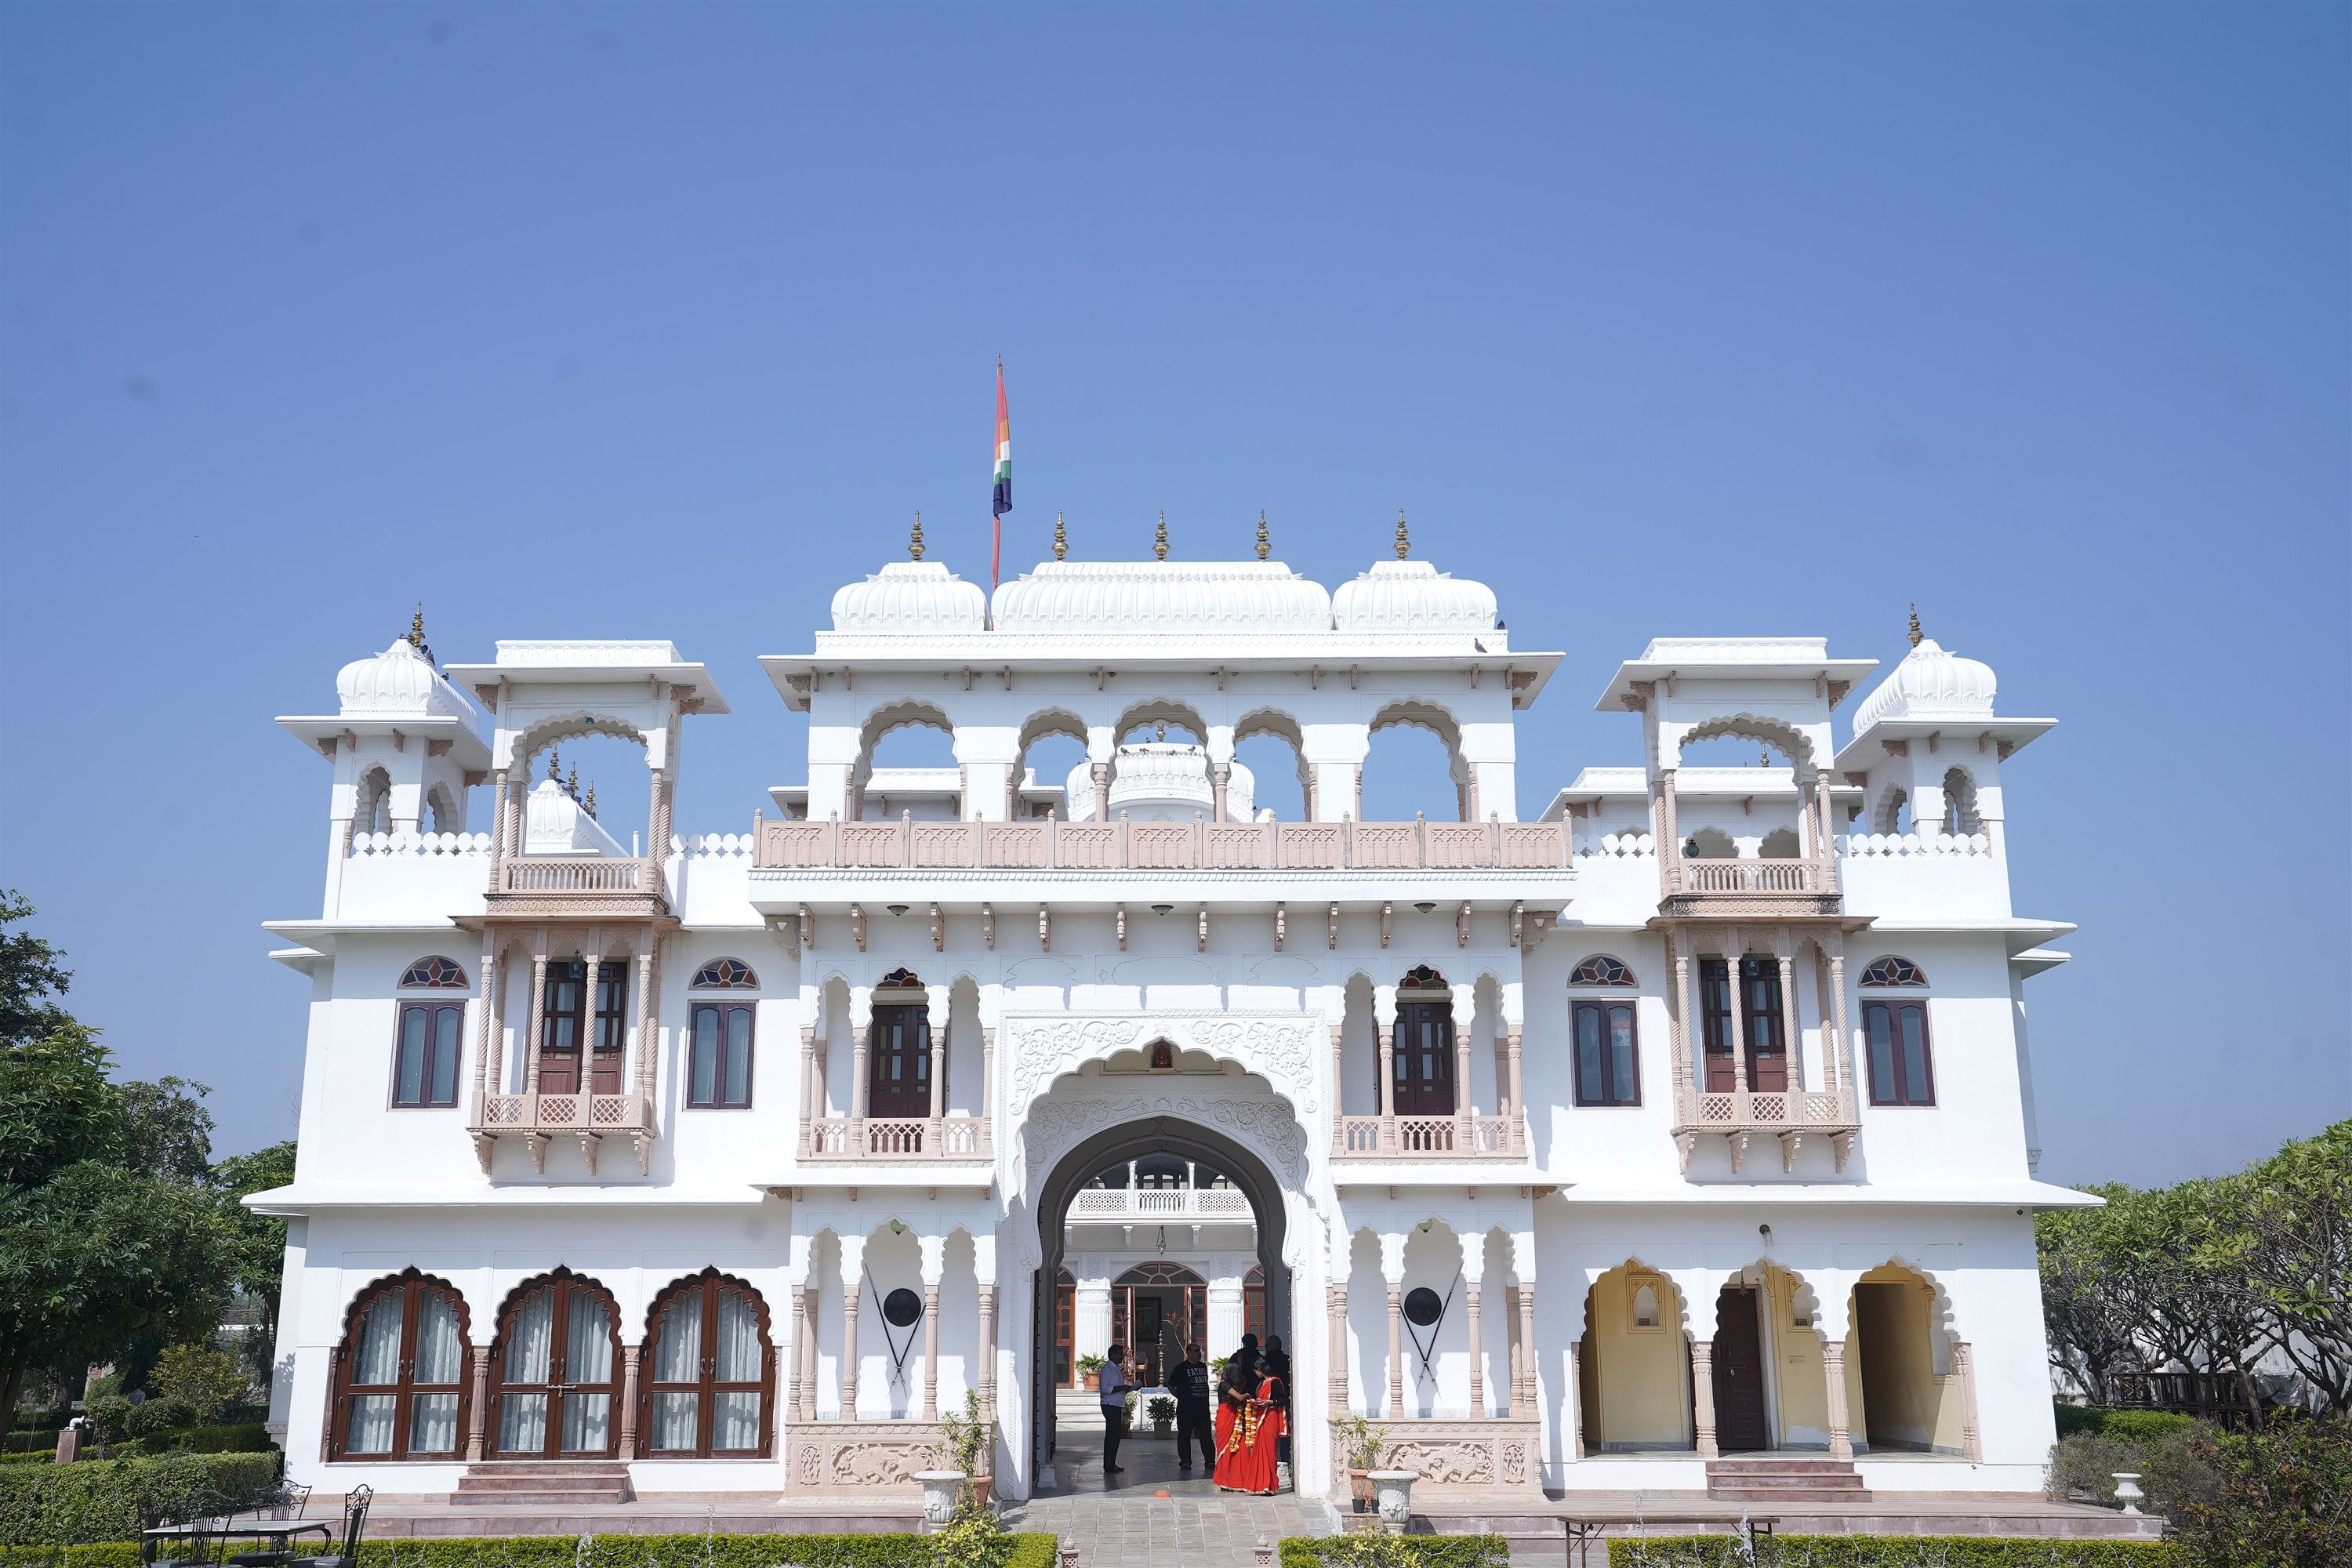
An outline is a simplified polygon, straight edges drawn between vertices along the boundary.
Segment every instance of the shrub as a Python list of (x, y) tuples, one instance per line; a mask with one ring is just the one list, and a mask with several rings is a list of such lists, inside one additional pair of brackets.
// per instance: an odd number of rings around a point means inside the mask
[(189, 1427), (152, 1434), (123, 1446), (118, 1452), (128, 1455), (258, 1453), (272, 1451), (275, 1447), (265, 1426), (255, 1422)]
[(89, 1437), (101, 1444), (119, 1442), (127, 1435), (128, 1418), (133, 1407), (126, 1397), (120, 1394), (95, 1395), (87, 1402), (87, 1414), (89, 1420)]
[(187, 1401), (171, 1398), (152, 1398), (132, 1406), (125, 1423), (125, 1431), (132, 1437), (144, 1437), (154, 1434), (196, 1425), (198, 1418), (195, 1407)]
[(65, 1466), (14, 1465), (0, 1468), (0, 1546), (28, 1546), (135, 1540), (142, 1520), (185, 1510), (201, 1496), (216, 1495), (239, 1507), (249, 1506), (274, 1491), (281, 1457), (272, 1454), (184, 1455), (157, 1459), (124, 1458)]
[(2102, 1412), (2101, 1431), (2108, 1436), (2128, 1441), (2148, 1441), (2174, 1433), (2185, 1433), (2197, 1427), (2196, 1417), (2187, 1415), (2156, 1410), (2125, 1409)]
[(2200, 1433), (2193, 1440), (2191, 1458), (2210, 1468), (2210, 1490), (2168, 1510), (2184, 1548), (2201, 1563), (2240, 1568), (2318, 1568), (2352, 1562), (2352, 1426), (2343, 1422), (2275, 1416), (2270, 1429), (2260, 1433)]
[[(698, 1534), (594, 1536), (583, 1555), (577, 1535), (488, 1539), (429, 1538), (368, 1540), (362, 1544), (358, 1568), (646, 1568), (647, 1563), (703, 1564), (707, 1537)], [(708, 1538), (709, 1568), (940, 1568), (933, 1537), (897, 1532), (856, 1535), (715, 1535)], [(71, 1547), (0, 1547), (0, 1568), (139, 1568), (139, 1546), (133, 1540)], [(1002, 1568), (1054, 1568), (1055, 1538), (1047, 1533), (1002, 1534), (1008, 1546)]]
[(1279, 1542), (1280, 1568), (1323, 1568), (1327, 1563), (1352, 1568), (1507, 1568), (1509, 1554), (1506, 1539), (1494, 1535), (1431, 1536), (1392, 1534), (1383, 1531), (1360, 1531), (1328, 1538), (1289, 1537)]
[[(1776, 1536), (1752, 1559), (1757, 1564), (1804, 1568), (1916, 1568), (1929, 1563), (1939, 1568), (2203, 1568), (2188, 1561), (2168, 1542), (1980, 1537), (1860, 1536)], [(1608, 1562), (1612, 1568), (1743, 1568), (1750, 1562), (1738, 1536), (1717, 1535), (1610, 1541)]]
[(2080, 1432), (2062, 1438), (2053, 1447), (2046, 1473), (2046, 1489), (2052, 1500), (2063, 1501), (2078, 1491), (2104, 1506), (2116, 1506), (2112, 1496), (2116, 1472), (2137, 1472), (2155, 1510), (2170, 1515), (2179, 1502), (2210, 1494), (2212, 1484), (2210, 1467), (2192, 1451), (2200, 1429), (2192, 1419), (2158, 1425), (2146, 1436), (2126, 1436), (2110, 1427), (2098, 1433)]
[(174, 1345), (164, 1350), (149, 1377), (150, 1393), (193, 1407), (195, 1421), (210, 1422), (217, 1419), (221, 1412), (248, 1393), (249, 1380), (234, 1357), (225, 1352), (196, 1345)]
[(2098, 1432), (2104, 1429), (2106, 1412), (2094, 1407), (2053, 1400), (2053, 1411), (2057, 1435), (2062, 1438), (2078, 1432)]

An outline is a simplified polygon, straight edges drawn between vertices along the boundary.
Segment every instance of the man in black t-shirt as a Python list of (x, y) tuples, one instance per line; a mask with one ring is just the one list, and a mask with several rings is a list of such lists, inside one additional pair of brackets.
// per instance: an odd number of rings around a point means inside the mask
[(1177, 1403), (1177, 1451), (1181, 1470), (1191, 1470), (1192, 1445), (1196, 1436), (1204, 1467), (1213, 1471), (1216, 1462), (1210, 1377), (1199, 1343), (1187, 1344), (1184, 1358), (1174, 1369), (1171, 1383)]

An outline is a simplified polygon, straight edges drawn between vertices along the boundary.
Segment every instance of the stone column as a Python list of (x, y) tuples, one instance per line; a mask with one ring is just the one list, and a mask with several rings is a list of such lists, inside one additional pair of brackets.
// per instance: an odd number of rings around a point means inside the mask
[(1394, 1153), (1397, 1144), (1394, 1094), (1395, 1025), (1397, 1006), (1393, 987), (1376, 987), (1374, 994), (1374, 1024), (1378, 1059), (1377, 1111), (1382, 1119), (1379, 1145), (1383, 1152)]
[(1844, 1369), (1846, 1341), (1841, 1338), (1826, 1340), (1822, 1347), (1830, 1456), (1833, 1460), (1851, 1461), (1853, 1452), (1851, 1440), (1849, 1405)]
[(821, 1307), (821, 1289), (813, 1282), (805, 1288), (803, 1296), (799, 1354), (797, 1358), (805, 1387), (804, 1401), (805, 1419), (814, 1422), (819, 1415), (816, 1377), (818, 1369), (818, 1329)]
[(1090, 773), (1094, 795), (1094, 820), (1098, 823), (1108, 824), (1109, 820), (1108, 801), (1111, 769), (1108, 762), (1096, 762), (1091, 764)]
[(1481, 1342), (1481, 1285), (1479, 1279), (1465, 1279), (1465, 1286), (1470, 1382), (1470, 1402), (1473, 1417), (1483, 1419), (1489, 1415), (1486, 1395), (1486, 1385)]
[(1728, 985), (1729, 1026), (1734, 1092), (1744, 1097), (1749, 1087), (1747, 1072), (1747, 1041), (1742, 976), (1745, 951), (1745, 935), (1738, 927), (1732, 927), (1727, 933), (1725, 942), (1727, 972)]
[(1327, 1320), (1328, 1338), (1328, 1355), (1327, 1370), (1328, 1413), (1336, 1419), (1348, 1415), (1348, 1373), (1347, 1284), (1343, 1281), (1327, 1285)]
[(1832, 932), (1828, 934), (1830, 980), (1835, 1025), (1836, 1056), (1845, 1106), (1859, 1105), (1859, 1081), (1855, 1072), (1848, 1016), (1842, 934)]
[(1694, 1340), (1691, 1346), (1691, 1361), (1695, 1407), (1696, 1451), (1702, 1458), (1711, 1459), (1718, 1457), (1712, 1372), (1712, 1342), (1707, 1340)]
[(1680, 891), (1682, 878), (1682, 847), (1677, 827), (1675, 791), (1675, 768), (1660, 768), (1653, 780), (1655, 802), (1656, 846), (1664, 893)]
[(1833, 1097), (1837, 1095), (1841, 1082), (1836, 1061), (1836, 1044), (1826, 952), (1817, 941), (1814, 946), (1816, 961), (1813, 966), (1817, 985), (1820, 1030), (1820, 1054), (1823, 1090)]
[(1228, 793), (1231, 767), (1229, 763), (1220, 762), (1213, 765), (1212, 780), (1213, 793), (1213, 821), (1222, 824), (1228, 820)]
[(525, 1094), (535, 1097), (539, 1090), (542, 1036), (544, 1031), (547, 955), (547, 933), (542, 930), (537, 933), (532, 956), (532, 988), (530, 1001), (528, 1031), (523, 1048), (526, 1061)]
[(983, 1026), (982, 1029), (982, 1092), (977, 1110), (983, 1122), (983, 1133), (992, 1133), (994, 1068), (994, 1037), (996, 1032), (994, 1026)]
[(950, 1011), (950, 994), (943, 988), (933, 988), (927, 994), (926, 1016), (929, 1050), (929, 1105), (930, 1126), (927, 1152), (937, 1154), (944, 1151), (939, 1140), (940, 1124), (946, 1113), (945, 1049)]
[(637, 955), (636, 973), (638, 1026), (635, 1077), (635, 1091), (643, 1097), (650, 1126), (650, 1109), (657, 1080), (660, 1041), (657, 969), (659, 936), (649, 936)]
[(940, 1287), (936, 1281), (926, 1281), (923, 1289), (925, 1319), (924, 1350), (925, 1364), (923, 1389), (922, 1420), (934, 1423), (939, 1418), (938, 1392), (939, 1334), (938, 1326)]
[(1693, 1115), (1688, 1107), (1694, 1082), (1704, 1083), (1700, 1060), (1699, 1030), (1693, 1027), (1690, 943), (1684, 931), (1671, 927), (1665, 935), (1673, 973), (1669, 1011), (1671, 1055), (1676, 1117), (1688, 1118)]
[(600, 945), (601, 938), (592, 937), (583, 941), (584, 969), (582, 1011), (583, 1031), (579, 1042), (579, 1092), (583, 1098), (582, 1126), (592, 1125), (593, 1120), (586, 1108), (593, 1101), (596, 1047), (600, 1040), (597, 999), (602, 958), (598, 952), (589, 951)]
[(807, 1388), (803, 1367), (808, 1338), (806, 1317), (806, 1299), (812, 1292), (802, 1284), (789, 1287), (788, 1318), (791, 1334), (789, 1375), (787, 1385), (786, 1415), (789, 1424), (799, 1425), (807, 1419), (805, 1402)]
[(1245, 1331), (1245, 1289), (1243, 1278), (1238, 1274), (1211, 1278), (1207, 1288), (1208, 1326), (1209, 1340), (1207, 1348), (1210, 1354), (1229, 1354), (1238, 1347), (1241, 1336)]
[(640, 1368), (643, 1346), (639, 1345), (624, 1345), (621, 1350), (622, 1361), (621, 1410), (619, 1415), (618, 1456), (625, 1461), (637, 1457), (637, 1418)]
[(1569, 1341), (1569, 1363), (1568, 1383), (1570, 1393), (1563, 1404), (1563, 1417), (1566, 1426), (1565, 1449), (1570, 1458), (1580, 1460), (1586, 1457), (1581, 1430), (1581, 1338)]
[(997, 1352), (996, 1327), (996, 1286), (991, 1282), (982, 1282), (978, 1287), (979, 1332), (980, 1350), (977, 1387), (983, 1424), (993, 1424), (996, 1409), (996, 1372)]
[(801, 1028), (801, 1112), (797, 1143), (799, 1157), (807, 1159), (814, 1152), (814, 1122), (823, 1115), (824, 1107), (819, 1096), (819, 1082), (815, 1048), (816, 1030), (812, 1025)]
[(1329, 1026), (1331, 1052), (1330, 1099), (1333, 1131), (1333, 1152), (1338, 1153), (1344, 1150), (1343, 1073), (1344, 1069), (1343, 1025), (1334, 1024)]
[(868, 1103), (869, 1079), (868, 1052), (872, 1014), (871, 989), (854, 986), (851, 991), (852, 1062), (850, 1154), (862, 1157), (865, 1152), (865, 1125)]
[[(1534, 1329), (1536, 1303), (1536, 1283), (1530, 1279), (1521, 1282), (1518, 1303), (1518, 1338), (1521, 1345), (1520, 1377), (1524, 1392), (1526, 1415), (1535, 1415), (1540, 1381), (1535, 1349), (1536, 1343)], [(1523, 1414), (1516, 1405), (1512, 1413), (1515, 1416)]]
[(1402, 1412), (1403, 1373), (1402, 1287), (1400, 1281), (1389, 1281), (1386, 1286), (1388, 1343), (1388, 1373), (1386, 1396), (1381, 1414), (1384, 1419), (1393, 1419)]
[(1456, 1124), (1455, 1148), (1462, 1153), (1475, 1152), (1471, 1088), (1471, 1021), (1464, 1020), (1454, 1023), (1455, 1092), (1454, 1118)]
[(469, 1415), (466, 1455), (468, 1462), (478, 1462), (483, 1458), (487, 1427), (488, 1399), (488, 1392), (490, 1352), (487, 1345), (471, 1349)]
[[(490, 891), (496, 892), (499, 889), (503, 863), (506, 858), (507, 829), (510, 805), (509, 772), (506, 767), (493, 770), (491, 781), (493, 822), (491, 828), (492, 847), (491, 862), (488, 885)], [(349, 841), (349, 825), (347, 821), (344, 840), (347, 851)]]
[(1509, 1414), (1515, 1417), (1524, 1415), (1524, 1360), (1518, 1330), (1520, 1286), (1507, 1283), (1505, 1287), (1507, 1386)]
[(1961, 1401), (1963, 1458), (1971, 1463), (1982, 1463), (1982, 1454), (1972, 1351), (1969, 1342), (1954, 1341), (1950, 1348), (1951, 1360)]
[(483, 1121), (487, 1112), (486, 1096), (497, 1092), (497, 1085), (489, 1072), (492, 1041), (497, 1029), (496, 1003), (496, 977), (499, 961), (496, 929), (485, 928), (481, 957), (477, 1024), (478, 1041), (474, 1076), (476, 1121)]
[(1793, 968), (1793, 934), (1784, 929), (1774, 932), (1774, 950), (1780, 990), (1785, 1051), (1784, 1067), (1791, 1091), (1803, 1089), (1801, 1036), (1796, 1004)]
[(1514, 1146), (1515, 1150), (1523, 1150), (1528, 1129), (1524, 1091), (1522, 1060), (1522, 1025), (1506, 1025), (1507, 1062)]
[(859, 1374), (859, 1361), (857, 1348), (858, 1324), (863, 1286), (862, 1265), (852, 1267), (845, 1253), (841, 1300), (843, 1319), (840, 1384), (841, 1419), (855, 1420), (856, 1412)]

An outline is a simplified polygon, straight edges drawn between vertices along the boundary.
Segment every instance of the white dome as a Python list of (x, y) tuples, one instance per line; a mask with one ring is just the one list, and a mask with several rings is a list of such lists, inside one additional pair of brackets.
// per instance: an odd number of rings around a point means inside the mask
[(845, 633), (941, 633), (977, 632), (984, 628), (987, 597), (977, 584), (962, 581), (940, 562), (890, 562), (879, 574), (839, 589), (831, 602), (834, 629)]
[(1996, 675), (1987, 664), (1949, 653), (1932, 639), (1923, 638), (1874, 690), (1858, 704), (1853, 721), (1857, 735), (1882, 721), (1916, 720), (1990, 720), (1994, 714)]
[(619, 857), (627, 851), (553, 779), (542, 779), (527, 796), (523, 854), (592, 854)]
[(1277, 562), (1097, 562), (1041, 563), (1034, 571), (997, 587), (992, 605), (998, 631), (1023, 633), (1117, 632), (1126, 633), (1255, 634), (1328, 631), (1330, 625), (1330, 600), (1323, 587)]
[[(1185, 742), (1137, 742), (1117, 748), (1108, 795), (1113, 821), (1123, 814), (1137, 821), (1190, 821), (1196, 812), (1204, 819), (1213, 819), (1213, 791), (1207, 753), (1202, 746)], [(1244, 821), (1254, 814), (1254, 774), (1237, 761), (1230, 764), (1227, 790), (1227, 820)], [(1082, 763), (1071, 770), (1065, 786), (1071, 821), (1091, 820), (1094, 807), (1091, 763)]]
[(471, 721), (477, 716), (471, 705), (435, 670), (415, 647), (404, 638), (398, 639), (382, 653), (346, 664), (338, 674), (337, 686), (342, 717), (456, 717)]
[(1497, 606), (1495, 593), (1484, 584), (1454, 578), (1423, 561), (1405, 560), (1377, 562), (1370, 571), (1339, 587), (1333, 599), (1335, 621), (1339, 631), (1367, 633), (1479, 631), (1495, 629)]

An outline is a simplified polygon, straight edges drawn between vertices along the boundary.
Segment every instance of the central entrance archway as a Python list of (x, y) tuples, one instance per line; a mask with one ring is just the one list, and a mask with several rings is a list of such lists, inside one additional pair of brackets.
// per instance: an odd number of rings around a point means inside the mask
[(1287, 1217), (1283, 1185), (1263, 1158), (1245, 1145), (1204, 1125), (1179, 1117), (1151, 1117), (1127, 1121), (1098, 1131), (1065, 1152), (1037, 1189), (1040, 1260), (1035, 1278), (1032, 1364), (1033, 1474), (1042, 1474), (1053, 1462), (1056, 1434), (1054, 1313), (1045, 1304), (1055, 1301), (1055, 1285), (1062, 1277), (1068, 1215), (1076, 1193), (1107, 1165), (1118, 1160), (1165, 1153), (1206, 1163), (1225, 1175), (1247, 1198), (1255, 1217), (1258, 1264), (1265, 1284), (1265, 1331), (1290, 1338), (1292, 1282), (1282, 1252)]

